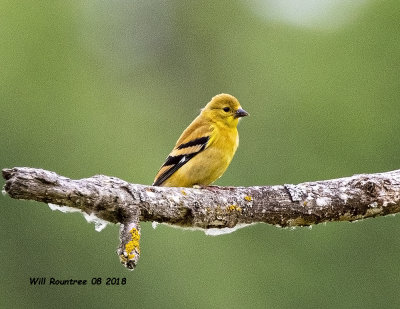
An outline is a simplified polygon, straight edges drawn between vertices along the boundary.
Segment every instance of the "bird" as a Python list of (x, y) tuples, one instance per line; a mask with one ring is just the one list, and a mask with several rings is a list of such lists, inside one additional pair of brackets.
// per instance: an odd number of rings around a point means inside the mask
[(179, 187), (208, 186), (222, 176), (231, 162), (239, 144), (239, 138), (237, 128), (240, 118), (250, 115), (241, 106), (238, 100), (233, 95), (222, 93), (213, 97), (209, 103), (202, 109), (200, 113), (182, 133), (175, 145), (156, 175), (152, 186)]

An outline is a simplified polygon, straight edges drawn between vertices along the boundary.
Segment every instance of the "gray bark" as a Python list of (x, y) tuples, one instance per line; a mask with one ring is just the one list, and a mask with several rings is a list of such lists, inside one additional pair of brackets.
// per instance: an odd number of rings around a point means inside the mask
[(354, 175), (350, 177), (321, 181), (303, 183), (296, 185), (289, 184), (272, 186), (183, 188), (157, 187), (129, 183), (117, 178), (100, 175), (78, 180), (74, 180), (60, 176), (53, 172), (39, 169), (20, 167), (9, 169), (3, 169), (3, 177), (7, 180), (3, 190), (12, 198), (32, 200), (77, 208), (88, 214), (94, 214), (101, 219), (114, 223), (121, 223), (121, 242), (118, 252), (122, 263), (129, 268), (134, 268), (139, 257), (140, 221), (154, 221), (183, 226), (208, 229), (213, 228), (232, 228), (240, 224), (248, 224), (262, 222), (282, 226), (304, 226), (331, 221), (351, 221), (396, 213), (400, 212), (400, 170), (383, 173)]

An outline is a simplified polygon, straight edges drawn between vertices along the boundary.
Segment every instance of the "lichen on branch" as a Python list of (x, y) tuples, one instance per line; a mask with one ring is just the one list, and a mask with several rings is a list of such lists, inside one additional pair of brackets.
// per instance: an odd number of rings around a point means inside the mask
[(350, 177), (321, 181), (307, 182), (296, 185), (290, 184), (271, 186), (179, 188), (149, 186), (129, 183), (117, 178), (100, 175), (78, 180), (73, 180), (42, 169), (17, 167), (2, 170), (6, 183), (3, 190), (12, 198), (31, 200), (76, 208), (89, 215), (94, 215), (105, 221), (121, 224), (119, 255), (122, 263), (129, 268), (134, 268), (139, 257), (140, 221), (154, 221), (187, 227), (210, 229), (223, 229), (261, 222), (282, 226), (304, 226), (331, 221), (350, 221), (396, 213), (400, 212), (400, 170), (383, 173), (354, 175)]

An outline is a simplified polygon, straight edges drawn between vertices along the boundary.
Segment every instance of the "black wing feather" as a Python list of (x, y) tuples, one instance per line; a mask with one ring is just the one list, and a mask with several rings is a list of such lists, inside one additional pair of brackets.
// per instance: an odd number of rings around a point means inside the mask
[(175, 156), (168, 156), (165, 162), (161, 168), (171, 165), (171, 167), (159, 176), (152, 185), (155, 186), (160, 186), (164, 182), (181, 167), (192, 159), (196, 155), (205, 149), (208, 141), (211, 137), (207, 136), (205, 137), (201, 137), (186, 143), (182, 144), (175, 148), (180, 150), (185, 148), (194, 147), (192, 146), (202, 145), (198, 151), (186, 154), (179, 155)]

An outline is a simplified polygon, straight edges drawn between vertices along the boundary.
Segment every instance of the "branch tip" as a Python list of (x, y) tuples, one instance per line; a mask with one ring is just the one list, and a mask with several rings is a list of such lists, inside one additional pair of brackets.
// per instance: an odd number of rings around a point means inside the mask
[(119, 255), (120, 261), (123, 265), (129, 269), (134, 270), (137, 264), (140, 257), (140, 243), (141, 233), (138, 218), (134, 218), (133, 220), (125, 224), (121, 224), (120, 231), (120, 243), (119, 247), (117, 251), (118, 255)]

